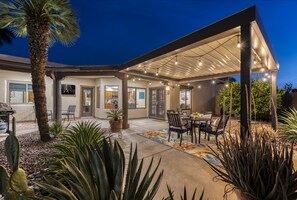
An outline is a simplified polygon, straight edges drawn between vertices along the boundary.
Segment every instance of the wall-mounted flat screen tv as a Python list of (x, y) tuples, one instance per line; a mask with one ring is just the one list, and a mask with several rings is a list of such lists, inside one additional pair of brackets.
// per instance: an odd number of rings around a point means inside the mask
[(61, 94), (64, 95), (75, 95), (75, 85), (63, 84), (62, 83), (61, 90)]

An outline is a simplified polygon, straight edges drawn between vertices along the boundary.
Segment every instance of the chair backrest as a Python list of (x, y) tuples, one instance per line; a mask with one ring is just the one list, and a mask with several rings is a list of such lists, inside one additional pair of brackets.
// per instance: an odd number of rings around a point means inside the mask
[(169, 126), (178, 127), (182, 127), (181, 119), (179, 114), (177, 113), (167, 113), (167, 117), (169, 125)]
[(212, 121), (212, 116), (213, 116), (212, 112), (205, 112), (203, 117), (206, 118), (211, 119), (206, 123), (210, 125), (211, 125)]
[(70, 113), (75, 113), (76, 107), (76, 105), (69, 105), (67, 112)]
[(175, 110), (167, 110), (167, 113), (175, 113)]
[(192, 115), (191, 114), (191, 110), (184, 110), (184, 109), (181, 111), (183, 115), (188, 116)]
[(220, 118), (218, 123), (216, 132), (224, 132), (229, 119), (229, 115), (222, 115)]

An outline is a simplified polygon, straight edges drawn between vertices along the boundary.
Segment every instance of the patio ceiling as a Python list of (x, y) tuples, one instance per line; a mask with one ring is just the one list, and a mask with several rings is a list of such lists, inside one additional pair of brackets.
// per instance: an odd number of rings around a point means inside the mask
[[(151, 52), (124, 64), (121, 71), (132, 75), (146, 77), (152, 77), (180, 82), (189, 81), (206, 80), (231, 76), (235, 76), (240, 74), (241, 54), (241, 48), (244, 48), (244, 41), (241, 43), (240, 32), (240, 24), (238, 21), (245, 23), (250, 22), (252, 35), (252, 73), (262, 73), (265, 71), (278, 71), (278, 65), (271, 49), (262, 24), (254, 6), (241, 12), (231, 16), (218, 22), (177, 40)], [(242, 47), (237, 47), (239, 42)], [(227, 28), (224, 26), (228, 24)]]

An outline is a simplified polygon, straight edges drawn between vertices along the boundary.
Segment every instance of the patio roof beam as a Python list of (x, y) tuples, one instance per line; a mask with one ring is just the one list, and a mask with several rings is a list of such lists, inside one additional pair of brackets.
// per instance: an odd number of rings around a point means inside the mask
[[(240, 74), (240, 72), (236, 71), (237, 72), (232, 72), (217, 74), (215, 74), (203, 76), (194, 77), (183, 79), (177, 80), (181, 83), (192, 82), (198, 81), (202, 81), (216, 79), (228, 77), (241, 75)], [(253, 74), (262, 73), (264, 72), (261, 72), (261, 69), (253, 69), (252, 72)]]
[(136, 76), (151, 80), (156, 81), (160, 80), (167, 81), (172, 81), (176, 82), (179, 80), (175, 79), (165, 76), (160, 75), (156, 76), (155, 74), (151, 73), (146, 73), (146, 74), (139, 72), (141, 71), (134, 70), (130, 70), (125, 72), (128, 74), (134, 76)]
[(247, 23), (247, 24), (241, 26), (241, 45), (240, 52), (241, 58), (240, 73), (241, 93), (240, 104), (241, 108), (240, 113), (240, 129), (241, 137), (243, 140), (246, 136), (246, 135), (250, 133), (251, 117), (251, 80), (252, 58), (252, 42), (251, 23)]

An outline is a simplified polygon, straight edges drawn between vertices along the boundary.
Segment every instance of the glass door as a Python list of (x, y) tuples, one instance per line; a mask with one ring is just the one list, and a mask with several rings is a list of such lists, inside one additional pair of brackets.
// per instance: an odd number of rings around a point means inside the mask
[(162, 88), (151, 88), (150, 91), (150, 103), (149, 116), (152, 118), (165, 119), (165, 101), (166, 99), (165, 94), (165, 90)]
[(93, 98), (93, 88), (83, 88), (82, 91), (82, 116), (85, 117), (92, 116)]

